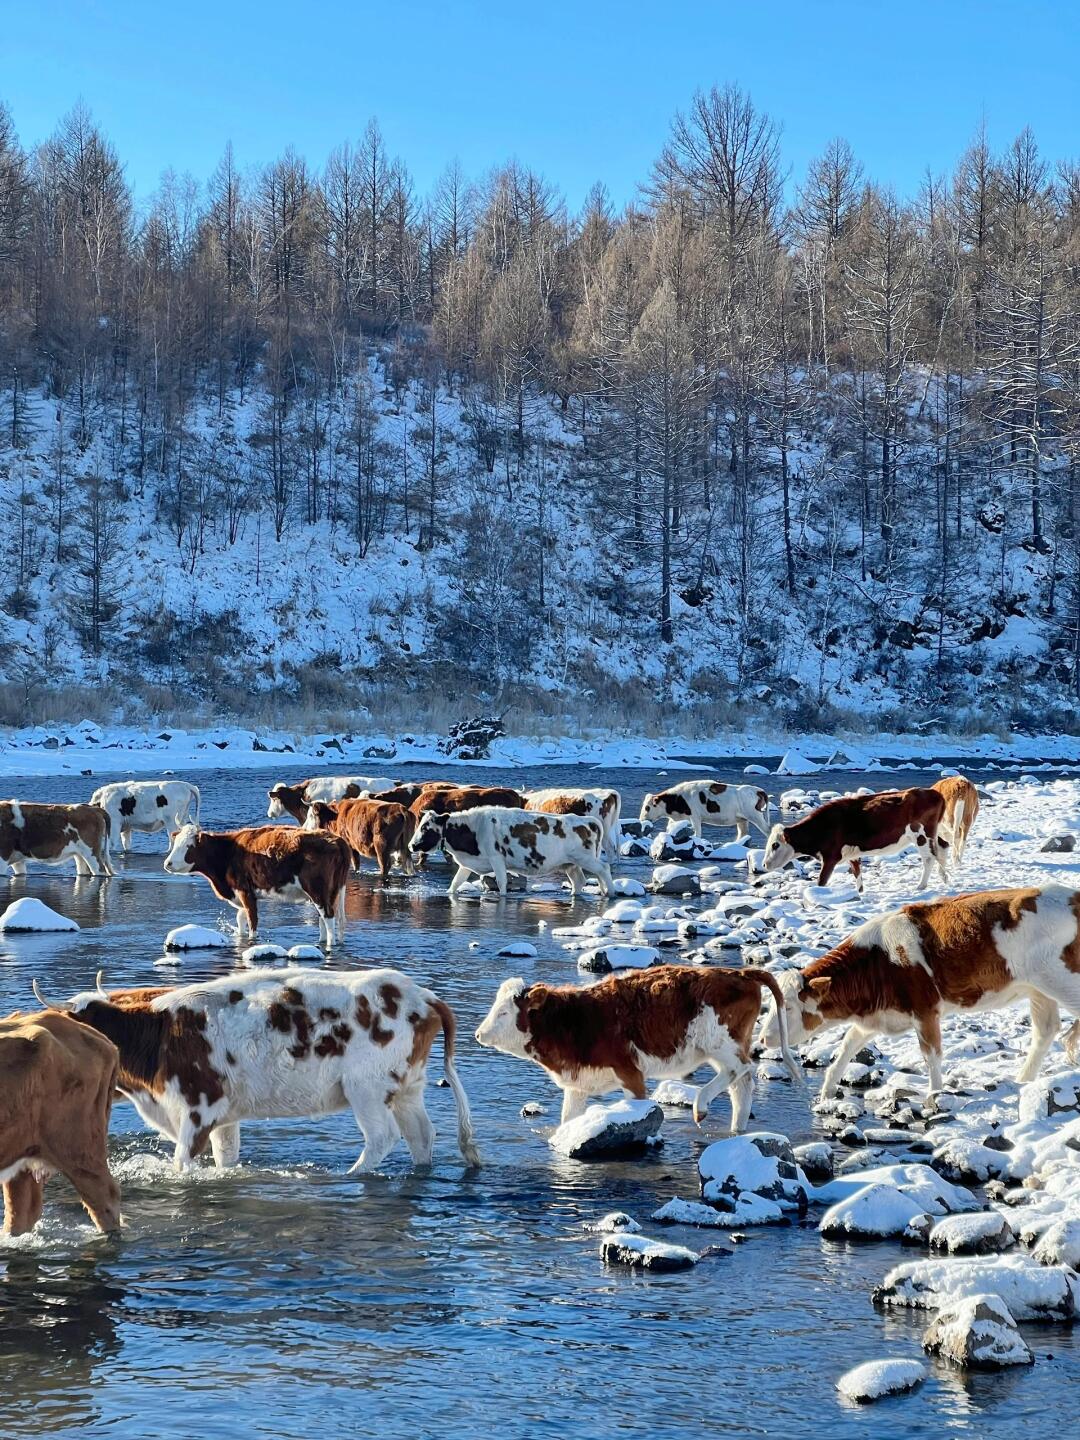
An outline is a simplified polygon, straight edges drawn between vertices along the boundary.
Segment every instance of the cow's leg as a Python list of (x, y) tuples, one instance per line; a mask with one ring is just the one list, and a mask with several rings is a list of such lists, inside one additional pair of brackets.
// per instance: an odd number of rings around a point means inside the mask
[(745, 1071), (737, 1076), (728, 1088), (728, 1093), (732, 1109), (731, 1130), (733, 1134), (740, 1134), (745, 1130), (750, 1117), (754, 1080), (752, 1069), (748, 1065)]
[(584, 885), (584, 871), (579, 865), (567, 865), (564, 869), (565, 876), (570, 885), (572, 895), (576, 898), (579, 891)]
[(863, 893), (862, 864), (861, 859), (856, 858), (849, 861), (849, 868), (851, 873), (855, 880), (857, 890), (860, 895)]
[(398, 1124), (380, 1089), (376, 1095), (370, 1085), (351, 1077), (345, 1077), (343, 1088), (365, 1141), (361, 1154), (348, 1173), (368, 1173), (377, 1170), (395, 1145), (401, 1134)]
[(449, 897), (453, 898), (462, 885), (467, 882), (473, 872), (466, 867), (460, 865), (451, 881), (448, 892)]
[(587, 1092), (568, 1087), (563, 1089), (563, 1098), (560, 1119), (560, 1123), (565, 1123), (580, 1116), (586, 1108), (590, 1096)]
[(344, 942), (346, 934), (346, 887), (343, 883), (337, 895), (334, 909), (335, 935), (338, 943)]
[(80, 841), (78, 847), (72, 851), (76, 874), (84, 876), (89, 876), (96, 873), (95, 867), (91, 863), (90, 850)]
[(496, 852), (491, 856), (491, 873), (495, 880), (499, 895), (504, 897), (507, 893), (507, 868), (503, 857)]
[(108, 835), (103, 835), (95, 854), (95, 860), (102, 874), (110, 877), (116, 875), (112, 866)]
[(408, 1087), (398, 1091), (391, 1103), (391, 1107), (413, 1161), (417, 1165), (428, 1165), (432, 1164), (435, 1136), (435, 1129), (425, 1107), (423, 1087)]
[(748, 1111), (753, 1082), (750, 1066), (744, 1063), (734, 1070), (716, 1061), (709, 1061), (716, 1072), (711, 1080), (699, 1087), (695, 1095), (693, 1107), (693, 1118), (698, 1127), (702, 1124), (713, 1101), (726, 1088), (732, 1101), (732, 1133), (738, 1133), (737, 1119), (740, 1112), (741, 1101), (737, 1100), (743, 1088), (748, 1092), (745, 1107)]
[(14, 1236), (23, 1234), (34, 1228), (42, 1213), (44, 1194), (44, 1181), (37, 1179), (29, 1170), (25, 1170), (4, 1184), (4, 1222), (3, 1233)]
[(123, 826), (120, 830), (120, 840), (122, 852), (126, 854), (130, 851), (131, 845), (131, 831), (127, 828)]
[(74, 1167), (63, 1171), (76, 1190), (91, 1219), (100, 1231), (108, 1232), (120, 1229), (120, 1189), (105, 1164)]
[(873, 1032), (867, 1031), (853, 1024), (848, 1030), (835, 1057), (826, 1070), (821, 1089), (821, 1098), (828, 1098), (835, 1094), (847, 1065)]
[(1060, 1027), (1061, 1019), (1059, 1007), (1054, 999), (1040, 992), (1033, 992), (1030, 997), (1032, 1037), (1028, 1054), (1017, 1075), (1017, 1083), (1027, 1083), (1038, 1075), (1047, 1053), (1051, 1047)]
[(921, 1053), (927, 1066), (928, 1076), (928, 1098), (936, 1095), (942, 1089), (942, 1041), (939, 1014), (935, 1011), (918, 1018), (916, 1022), (916, 1033)]
[(23, 877), (26, 873), (26, 864), (25, 860), (13, 860), (9, 862), (9, 866), (12, 876)]
[(821, 855), (821, 869), (816, 883), (819, 888), (827, 886), (836, 867), (841, 857), (837, 852), (836, 854)]
[(942, 840), (936, 834), (931, 836), (929, 842), (932, 855), (937, 865), (943, 883), (948, 883), (947, 861), (949, 854), (949, 847), (948, 842)]
[(1071, 1064), (1076, 1065), (1080, 1059), (1080, 1019), (1076, 1019), (1064, 1035), (1062, 1041), (1067, 1056)]
[(918, 887), (919, 891), (927, 888), (931, 869), (934, 861), (933, 849), (928, 835), (924, 831), (917, 842), (923, 868)]
[(385, 844), (375, 846), (375, 857), (379, 871), (380, 881), (385, 884), (389, 879), (392, 862), (392, 852)]
[(735, 823), (736, 833), (736, 840), (741, 841), (745, 839), (749, 833), (749, 826), (745, 818), (738, 816)]
[(238, 1163), (240, 1147), (240, 1127), (238, 1123), (218, 1126), (212, 1130), (210, 1136), (210, 1146), (216, 1168), (230, 1168)]
[(606, 897), (611, 894), (612, 880), (610, 868), (602, 858), (598, 857), (595, 861), (584, 865), (580, 868), (599, 880), (602, 894)]
[(237, 896), (237, 923), (238, 935), (244, 936), (244, 922), (246, 922), (247, 934), (252, 938), (256, 936), (258, 921), (257, 897), (253, 891), (240, 891)]
[(703, 830), (701, 816), (695, 811), (691, 816), (691, 823), (695, 837), (699, 839), (702, 838)]

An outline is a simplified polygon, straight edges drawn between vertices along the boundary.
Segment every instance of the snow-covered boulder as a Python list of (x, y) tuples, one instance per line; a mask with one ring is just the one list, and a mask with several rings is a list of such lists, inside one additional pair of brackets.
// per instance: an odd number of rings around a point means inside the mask
[(696, 875), (684, 866), (673, 864), (658, 865), (654, 870), (647, 887), (653, 894), (674, 895), (696, 895), (700, 893), (700, 884)]
[(601, 1252), (604, 1263), (624, 1266), (654, 1272), (668, 1272), (686, 1269), (696, 1264), (700, 1258), (697, 1253), (685, 1247), (660, 1242), (641, 1235), (619, 1232), (603, 1240)]
[(1003, 1215), (996, 1210), (983, 1213), (951, 1215), (939, 1221), (929, 1233), (929, 1247), (931, 1251), (953, 1255), (984, 1255), (998, 1253), (1012, 1247), (1016, 1242), (1015, 1234)]
[(942, 1308), (924, 1334), (922, 1343), (925, 1349), (966, 1368), (992, 1370), (1014, 1365), (1031, 1365), (1035, 1358), (1019, 1332), (1014, 1317), (1005, 1303), (996, 1292), (972, 1295)]
[(807, 757), (797, 750), (791, 749), (785, 753), (780, 762), (775, 773), (779, 775), (786, 775), (799, 776), (819, 773), (823, 767)]
[(815, 1184), (827, 1182), (834, 1177), (835, 1165), (832, 1147), (828, 1142), (813, 1142), (795, 1147), (793, 1152), (796, 1162), (802, 1169), (810, 1181)]
[(326, 958), (325, 954), (319, 947), (309, 944), (298, 944), (289, 948), (287, 952), (289, 958), (301, 962), (324, 962)]
[(1040, 850), (1044, 853), (1070, 853), (1076, 849), (1076, 836), (1071, 833), (1060, 833), (1051, 836), (1041, 845)]
[(838, 1178), (811, 1190), (809, 1197), (812, 1203), (834, 1204), (845, 1199), (864, 1186), (871, 1184), (891, 1185), (918, 1202), (920, 1210), (935, 1216), (981, 1211), (984, 1207), (970, 1191), (947, 1181), (928, 1166), (916, 1163), (872, 1166)]
[(1033, 1260), (1042, 1265), (1066, 1265), (1080, 1270), (1080, 1217), (1062, 1219), (1050, 1224), (1043, 1232), (1032, 1253)]
[(1009, 1173), (1009, 1158), (1007, 1152), (991, 1148), (970, 1137), (956, 1134), (934, 1149), (930, 1162), (931, 1166), (949, 1180), (968, 1185), (985, 1183), (988, 1179), (1001, 1177)]
[(641, 1230), (640, 1224), (625, 1211), (614, 1211), (606, 1214), (597, 1221), (584, 1222), (583, 1229), (588, 1232), (595, 1233), (612, 1233), (616, 1232), (637, 1233)]
[(11, 933), (46, 933), (77, 932), (81, 928), (75, 921), (57, 912), (34, 897), (24, 896), (10, 903), (0, 916), (0, 931)]
[(1080, 1277), (1068, 1267), (1044, 1267), (1025, 1257), (1006, 1256), (990, 1259), (929, 1260), (903, 1264), (890, 1271), (872, 1294), (875, 1305), (931, 1309), (940, 1309), (954, 1302), (989, 1292), (999, 1295), (1017, 1321), (1072, 1321), (1080, 1316)]
[(571, 1159), (588, 1159), (623, 1154), (641, 1153), (661, 1143), (659, 1134), (663, 1121), (663, 1109), (651, 1100), (622, 1099), (608, 1104), (591, 1103), (582, 1115), (559, 1126), (550, 1137), (549, 1143), (557, 1152)]
[(241, 958), (242, 962), (247, 965), (256, 965), (271, 961), (288, 958), (288, 950), (279, 944), (271, 942), (260, 942), (246, 948), (242, 953)]
[(1080, 1069), (1056, 1075), (1038, 1078), (1021, 1088), (1018, 1107), (1019, 1121), (1025, 1123), (1048, 1119), (1056, 1114), (1080, 1112)]
[(219, 930), (195, 924), (186, 924), (171, 930), (165, 938), (164, 947), (166, 951), (231, 948), (232, 940)]
[(712, 1228), (724, 1227), (729, 1228), (733, 1222), (730, 1214), (719, 1211), (712, 1206), (676, 1197), (652, 1213), (651, 1219), (662, 1224), (676, 1224)]
[(660, 962), (660, 952), (654, 947), (646, 945), (611, 943), (588, 948), (578, 955), (577, 966), (580, 971), (592, 973), (606, 973), (617, 970), (649, 967)]
[(628, 877), (618, 877), (613, 879), (612, 884), (611, 894), (615, 896), (633, 898), (644, 896), (646, 893), (644, 885), (638, 880)]
[(669, 1079), (664, 1079), (657, 1084), (651, 1097), (657, 1104), (692, 1109), (699, 1087), (691, 1083)]
[(825, 1238), (874, 1239), (903, 1235), (910, 1223), (924, 1212), (920, 1202), (890, 1184), (868, 1184), (828, 1209), (819, 1223), (819, 1230)]
[[(606, 909), (599, 918), (612, 924), (628, 925), (636, 923), (641, 917), (645, 907), (638, 898), (621, 898)], [(646, 893), (641, 885), (640, 890), (642, 897)]]
[(769, 1132), (754, 1132), (717, 1141), (706, 1147), (697, 1160), (702, 1197), (707, 1203), (723, 1210), (735, 1211), (745, 1196), (753, 1195), (775, 1203), (781, 1210), (803, 1212), (807, 1205), (807, 1185), (797, 1166), (792, 1148), (786, 1136)]
[(918, 1361), (907, 1359), (882, 1359), (863, 1363), (846, 1372), (837, 1383), (837, 1390), (847, 1400), (858, 1403), (868, 1403), (887, 1396), (905, 1393), (919, 1385), (926, 1378), (926, 1367)]
[(530, 942), (519, 940), (512, 940), (502, 945), (496, 953), (498, 958), (523, 959), (532, 959), (538, 956), (538, 948)]

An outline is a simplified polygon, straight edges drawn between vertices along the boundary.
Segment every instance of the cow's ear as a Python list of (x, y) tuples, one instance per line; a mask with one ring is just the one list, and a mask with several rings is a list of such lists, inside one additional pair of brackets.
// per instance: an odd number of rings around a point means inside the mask
[(832, 983), (832, 977), (817, 977), (809, 981), (808, 988), (818, 1000), (824, 1000), (828, 995), (831, 989)]

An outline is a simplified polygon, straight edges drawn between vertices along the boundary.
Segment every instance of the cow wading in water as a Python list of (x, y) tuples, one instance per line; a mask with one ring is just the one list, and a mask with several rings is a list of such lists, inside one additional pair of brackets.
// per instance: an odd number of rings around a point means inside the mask
[(682, 782), (660, 792), (646, 794), (642, 802), (639, 817), (641, 824), (663, 824), (668, 827), (689, 819), (696, 837), (701, 838), (703, 825), (735, 826), (737, 839), (746, 839), (751, 824), (764, 835), (769, 834), (770, 804), (767, 792), (752, 785), (732, 785), (704, 780)]
[(451, 899), (472, 875), (493, 875), (500, 895), (506, 895), (509, 874), (532, 876), (564, 871), (575, 895), (588, 874), (597, 878), (604, 896), (611, 894), (612, 880), (610, 869), (603, 857), (604, 830), (600, 821), (590, 817), (561, 816), (495, 806), (489, 806), (450, 814), (424, 813), (409, 844), (412, 854), (427, 854), (441, 845), (459, 867), (448, 888)]

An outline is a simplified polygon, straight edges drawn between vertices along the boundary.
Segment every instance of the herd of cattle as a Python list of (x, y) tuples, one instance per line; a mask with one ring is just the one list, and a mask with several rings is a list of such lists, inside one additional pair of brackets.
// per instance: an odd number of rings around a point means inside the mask
[[(119, 1226), (119, 1191), (107, 1164), (106, 1137), (114, 1095), (130, 1100), (146, 1124), (170, 1140), (180, 1169), (208, 1150), (219, 1167), (237, 1162), (243, 1121), (352, 1111), (365, 1143), (353, 1171), (377, 1170), (400, 1137), (417, 1165), (432, 1161), (434, 1130), (424, 1104), (427, 1064), (436, 1035), (443, 1035), (445, 1075), (457, 1105), (459, 1150), (468, 1166), (481, 1164), (468, 1101), (454, 1065), (456, 1015), (438, 996), (395, 969), (334, 970), (249, 970), (196, 984), (106, 991), (104, 986), (52, 1004), (33, 983), (43, 1011), (0, 1020), (0, 1181), (4, 1186), (6, 1232), (19, 1234), (37, 1223), (48, 1176), (67, 1175), (100, 1230)], [(997, 1008), (1026, 997), (1032, 1009), (1032, 1042), (1019, 1079), (1033, 1079), (1060, 1027), (1059, 1004), (1080, 1017), (1080, 892), (1048, 886), (967, 894), (903, 907), (862, 926), (826, 955), (777, 979), (765, 969), (661, 965), (578, 988), (504, 980), (476, 1034), (477, 1043), (539, 1064), (563, 1093), (562, 1120), (579, 1115), (590, 1098), (618, 1088), (639, 1099), (654, 1078), (688, 1078), (703, 1065), (715, 1073), (697, 1092), (693, 1117), (700, 1124), (720, 1090), (728, 1090), (735, 1133), (746, 1127), (753, 1083), (751, 1048), (765, 990), (773, 1003), (762, 1040), (780, 1053), (793, 1079), (801, 1075), (789, 1045), (826, 1026), (849, 1026), (823, 1084), (832, 1094), (850, 1058), (874, 1034), (915, 1031), (927, 1064), (931, 1093), (941, 1087), (941, 1019), (948, 1011)], [(128, 848), (130, 832), (169, 831), (168, 872), (201, 874), (237, 912), (237, 933), (256, 933), (260, 895), (313, 902), (324, 946), (343, 936), (345, 882), (363, 857), (375, 861), (384, 879), (395, 865), (410, 873), (439, 847), (457, 864), (451, 895), (471, 876), (490, 876), (502, 894), (509, 876), (563, 872), (574, 890), (590, 875), (607, 896), (621, 839), (621, 796), (609, 788), (536, 791), (345, 777), (275, 785), (269, 792), (269, 819), (299, 821), (215, 833), (199, 828), (199, 790), (181, 780), (104, 785), (85, 806), (0, 802), (0, 855), (20, 874), (28, 860), (74, 860), (78, 872), (111, 875), (110, 841)], [(835, 798), (795, 823), (771, 825), (768, 794), (753, 786), (692, 780), (644, 797), (641, 822), (734, 825), (741, 837), (753, 826), (766, 837), (762, 868), (776, 870), (797, 856), (820, 859), (819, 885), (845, 860), (861, 890), (861, 860), (915, 846), (923, 860), (922, 884), (961, 856), (979, 807), (975, 787), (958, 775), (930, 787)], [(1063, 1038), (1071, 1059), (1080, 1051), (1079, 1018)]]

